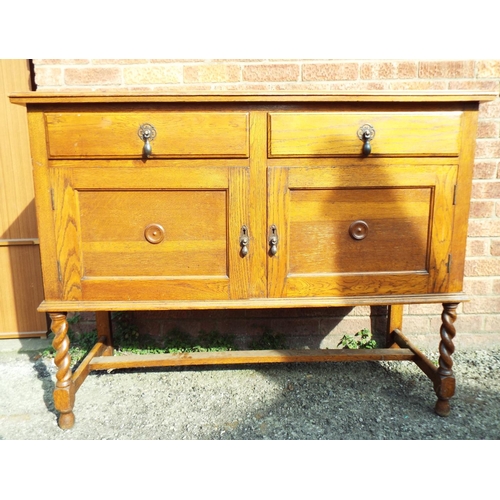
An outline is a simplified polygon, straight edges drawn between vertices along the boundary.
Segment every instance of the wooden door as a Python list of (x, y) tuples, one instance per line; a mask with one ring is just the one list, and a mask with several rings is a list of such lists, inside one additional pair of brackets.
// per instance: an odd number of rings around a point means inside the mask
[(47, 332), (46, 314), (38, 313), (36, 309), (43, 299), (42, 281), (34, 201), (31, 160), (29, 145), (27, 121), (25, 108), (10, 103), (8, 96), (11, 92), (30, 90), (30, 73), (28, 60), (0, 60), (0, 338), (45, 337)]
[(269, 170), (269, 224), (275, 224), (278, 241), (276, 254), (269, 260), (269, 293), (270, 297), (349, 296), (383, 294), (418, 294), (446, 292), (448, 284), (447, 264), (450, 258), (454, 210), (453, 199), (457, 168), (453, 161), (438, 164), (436, 160), (423, 159), (371, 161), (339, 160), (302, 160), (300, 166), (276, 166)]
[(100, 167), (52, 168), (50, 174), (53, 193), (52, 209), (55, 225), (54, 241), (57, 264), (46, 278), (49, 283), (56, 283), (60, 300), (108, 301), (165, 300), (214, 300), (247, 298), (249, 285), (249, 260), (240, 241), (248, 221), (248, 187), (249, 167), (218, 166), (216, 161), (194, 166), (172, 160), (161, 167)]

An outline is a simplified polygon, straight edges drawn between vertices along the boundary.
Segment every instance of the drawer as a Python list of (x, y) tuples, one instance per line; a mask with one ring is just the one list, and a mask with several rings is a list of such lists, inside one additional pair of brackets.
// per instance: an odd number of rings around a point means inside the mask
[(281, 113), (269, 114), (269, 128), (270, 134), (269, 157), (291, 157), (362, 156), (363, 140), (358, 137), (358, 130), (368, 123), (376, 133), (370, 143), (372, 156), (456, 156), (459, 152), (459, 136), (461, 112), (418, 112), (412, 113), (378, 112), (334, 113), (330, 112), (300, 113)]
[(152, 151), (151, 158), (172, 157), (180, 158), (227, 157), (247, 158), (249, 154), (249, 127), (248, 112), (94, 112), (49, 112), (45, 114), (49, 157), (53, 159), (61, 158), (141, 158), (144, 142), (138, 134), (141, 124), (151, 124), (157, 134), (151, 142)]

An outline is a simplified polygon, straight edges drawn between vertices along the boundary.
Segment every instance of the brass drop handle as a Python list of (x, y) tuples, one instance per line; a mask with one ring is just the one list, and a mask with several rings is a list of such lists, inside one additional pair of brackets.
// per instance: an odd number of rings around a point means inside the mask
[(149, 157), (152, 153), (152, 149), (151, 142), (156, 136), (156, 132), (155, 128), (150, 124), (146, 123), (139, 126), (138, 133), (139, 137), (144, 141), (144, 144), (142, 153), (145, 158)]
[(245, 257), (248, 253), (248, 248), (249, 240), (248, 229), (246, 225), (243, 225), (241, 229), (239, 241), (241, 248), (240, 253), (242, 257)]
[(279, 240), (279, 239), (276, 226), (274, 224), (270, 226), (269, 239), (269, 244), (270, 248), (269, 252), (271, 256), (275, 256), (277, 253), (277, 247)]
[(359, 139), (363, 141), (364, 143), (362, 148), (362, 152), (364, 156), (368, 156), (371, 152), (372, 148), (371, 147), (371, 142), (375, 135), (375, 130), (372, 125), (365, 124), (359, 128), (357, 134)]

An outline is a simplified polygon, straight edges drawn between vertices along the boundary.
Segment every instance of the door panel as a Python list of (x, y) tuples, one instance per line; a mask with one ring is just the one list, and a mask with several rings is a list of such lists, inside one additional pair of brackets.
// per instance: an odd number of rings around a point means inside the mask
[(453, 195), (456, 170), (455, 165), (409, 166), (365, 167), (358, 169), (347, 167), (273, 167), (270, 171), (269, 224), (276, 224), (279, 239), (278, 252), (269, 259), (269, 296), (284, 297), (384, 294), (406, 294), (440, 292), (446, 290), (447, 272), (440, 269), (448, 259), (453, 213)]
[[(199, 185), (199, 171), (191, 176), (192, 167), (169, 169), (166, 179), (161, 168), (141, 172), (141, 188), (131, 186), (130, 171), (119, 169), (107, 169), (106, 178), (101, 185), (91, 169), (54, 169), (52, 182), (60, 184), (54, 193), (66, 193), (55, 201), (57, 249), (62, 286), (63, 300), (192, 300), (243, 298), (248, 294), (248, 258), (242, 255), (239, 240), (242, 225), (248, 225), (248, 196), (240, 196), (248, 187), (248, 168), (202, 167), (207, 177), (205, 185)], [(150, 186), (144, 186), (144, 178), (149, 180)]]

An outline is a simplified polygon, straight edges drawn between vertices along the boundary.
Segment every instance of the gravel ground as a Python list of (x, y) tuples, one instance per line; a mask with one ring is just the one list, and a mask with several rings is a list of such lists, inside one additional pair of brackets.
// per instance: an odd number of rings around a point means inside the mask
[(412, 362), (374, 362), (267, 365), (231, 368), (223, 367), (115, 371), (111, 373), (91, 373), (77, 393), (75, 408), (76, 422), (73, 430), (59, 430), (52, 398), (56, 369), (52, 359), (45, 359), (33, 352), (0, 352), (0, 440), (262, 440), (496, 440), (500, 438), (500, 349), (456, 352), (453, 357), (458, 390), (452, 401), (452, 413), (447, 419), (434, 414), (435, 397), (430, 380)]

